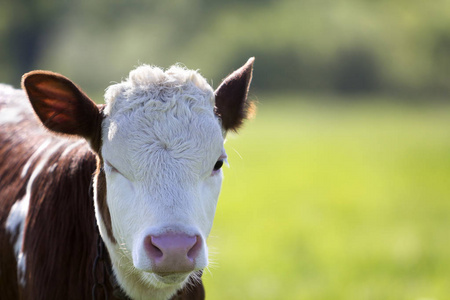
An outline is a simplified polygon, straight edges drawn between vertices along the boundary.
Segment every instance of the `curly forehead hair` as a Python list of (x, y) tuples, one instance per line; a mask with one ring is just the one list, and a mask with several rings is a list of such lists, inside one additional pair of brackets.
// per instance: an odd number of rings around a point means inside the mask
[(194, 70), (189, 70), (179, 65), (174, 65), (165, 71), (161, 68), (148, 65), (142, 65), (131, 71), (128, 78), (120, 83), (112, 85), (106, 90), (105, 99), (107, 105), (105, 111), (107, 115), (133, 110), (139, 107), (153, 108), (155, 110), (167, 110), (174, 106), (175, 102), (183, 99), (190, 101), (192, 106), (214, 106), (214, 92), (204, 77)]

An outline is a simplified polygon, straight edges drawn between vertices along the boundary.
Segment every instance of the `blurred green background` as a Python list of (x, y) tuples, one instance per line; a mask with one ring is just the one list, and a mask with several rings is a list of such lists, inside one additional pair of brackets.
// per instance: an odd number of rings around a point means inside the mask
[(2, 2), (0, 12), (0, 81), (19, 86), (22, 73), (35, 69), (49, 69), (63, 74), (72, 79), (97, 101), (101, 101), (104, 89), (111, 83), (125, 78), (131, 69), (142, 63), (168, 67), (177, 61), (200, 71), (216, 87), (227, 74), (240, 66), (251, 56), (256, 56), (254, 76), (250, 98), (258, 102), (258, 115), (237, 135), (230, 135), (226, 145), (231, 168), (225, 170), (225, 181), (209, 243), (212, 263), (204, 278), (208, 299), (450, 299), (450, 1), (389, 0), (323, 0), (181, 1), (103, 0), (89, 1), (7, 0)]

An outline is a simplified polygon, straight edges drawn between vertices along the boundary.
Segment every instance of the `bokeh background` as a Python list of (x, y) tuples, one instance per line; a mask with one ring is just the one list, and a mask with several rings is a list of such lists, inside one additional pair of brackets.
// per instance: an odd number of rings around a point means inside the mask
[(99, 103), (107, 86), (124, 78), (132, 68), (143, 63), (167, 67), (178, 62), (201, 72), (215, 88), (226, 75), (243, 64), (251, 55), (256, 57), (253, 82), (249, 98), (259, 103), (257, 117), (247, 123), (239, 135), (230, 134), (226, 146), (231, 167), (225, 170), (225, 180), (210, 240), (212, 264), (204, 275), (208, 299), (450, 299), (450, 0), (388, 0), (227, 0), (153, 1), (133, 0), (61, 1), (37, 0), (7, 0), (0, 3), (0, 81), (19, 87), (21, 74), (34, 69), (47, 69), (62, 73), (73, 80)]

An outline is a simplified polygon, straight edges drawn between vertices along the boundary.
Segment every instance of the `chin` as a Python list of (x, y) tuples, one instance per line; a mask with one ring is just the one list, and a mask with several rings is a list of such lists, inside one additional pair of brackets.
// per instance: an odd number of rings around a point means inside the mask
[(155, 283), (156, 281), (159, 285), (166, 286), (177, 286), (182, 285), (188, 280), (191, 273), (152, 273)]
[(179, 273), (168, 273), (146, 272), (145, 271), (140, 273), (141, 282), (148, 286), (152, 286), (158, 289), (175, 288), (177, 289), (182, 287), (190, 281), (191, 275), (195, 278), (195, 273), (191, 272)]

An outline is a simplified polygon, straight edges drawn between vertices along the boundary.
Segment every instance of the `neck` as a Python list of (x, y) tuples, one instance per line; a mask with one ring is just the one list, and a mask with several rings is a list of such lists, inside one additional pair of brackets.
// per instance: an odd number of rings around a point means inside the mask
[[(112, 291), (112, 295), (117, 299), (122, 300), (130, 300), (120, 287), (112, 270), (112, 265), (108, 254), (105, 246), (103, 240), (98, 231), (97, 250), (97, 255), (95, 259), (92, 267), (92, 271), (94, 282), (92, 289), (92, 299), (99, 297), (99, 299), (108, 298), (108, 294)], [(110, 289), (106, 288), (108, 283), (110, 284)], [(103, 297), (98, 296), (99, 293), (103, 293)]]

